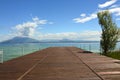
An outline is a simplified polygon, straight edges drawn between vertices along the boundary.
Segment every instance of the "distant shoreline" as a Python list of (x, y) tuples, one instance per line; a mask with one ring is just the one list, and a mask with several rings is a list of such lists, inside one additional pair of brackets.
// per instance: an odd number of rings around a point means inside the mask
[(0, 44), (9, 44), (22, 43), (99, 43), (101, 41), (65, 41), (61, 42), (53, 41), (48, 42), (50, 41), (46, 42), (7, 42), (9, 43), (0, 42)]

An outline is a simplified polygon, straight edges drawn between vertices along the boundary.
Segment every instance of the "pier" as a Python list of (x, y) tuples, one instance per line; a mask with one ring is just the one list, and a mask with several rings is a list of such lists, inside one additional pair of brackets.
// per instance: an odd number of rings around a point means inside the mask
[(108, 57), (102, 56), (101, 55), (88, 52), (75, 47), (51, 47), (46, 49), (45, 49), (17, 58), (7, 61), (1, 64), (0, 65), (0, 80), (120, 80), (120, 60), (113, 59)]

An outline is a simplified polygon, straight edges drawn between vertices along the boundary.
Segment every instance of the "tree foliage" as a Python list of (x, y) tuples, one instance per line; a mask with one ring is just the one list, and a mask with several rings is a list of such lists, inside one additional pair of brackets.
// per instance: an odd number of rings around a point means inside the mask
[(107, 53), (109, 52), (115, 48), (118, 38), (119, 34), (119, 29), (118, 29), (116, 24), (113, 22), (111, 14), (110, 15), (109, 11), (104, 11), (100, 12), (97, 14), (99, 22), (99, 23), (101, 26), (102, 31), (100, 43), (102, 51), (102, 53), (105, 55), (109, 54)]

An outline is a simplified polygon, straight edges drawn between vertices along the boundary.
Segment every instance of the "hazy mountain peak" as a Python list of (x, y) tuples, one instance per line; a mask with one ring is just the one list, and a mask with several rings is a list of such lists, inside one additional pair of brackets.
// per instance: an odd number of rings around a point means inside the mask
[(11, 39), (1, 42), (4, 43), (37, 43), (41, 41), (27, 37), (22, 37), (16, 36), (18, 37), (15, 37)]

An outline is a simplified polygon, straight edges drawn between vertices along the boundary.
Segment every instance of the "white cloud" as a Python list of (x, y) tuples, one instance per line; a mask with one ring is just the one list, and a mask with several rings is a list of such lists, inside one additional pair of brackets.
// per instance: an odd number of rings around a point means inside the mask
[[(116, 0), (111, 0), (109, 1), (108, 1), (103, 4), (99, 4), (98, 8), (99, 7), (100, 8), (104, 8), (110, 6), (108, 10), (109, 10), (109, 12), (114, 14), (114, 15), (118, 17), (119, 15), (120, 17), (120, 9), (119, 5), (114, 4), (116, 5), (111, 5), (113, 4), (118, 1)], [(97, 14), (99, 10), (99, 12), (104, 11), (106, 10), (102, 9), (102, 10), (100, 9), (94, 12), (88, 16), (86, 16), (85, 12), (84, 14), (80, 14), (80, 17), (72, 19), (74, 20), (72, 21), (75, 21), (77, 23), (84, 23), (92, 20), (97, 18)]]
[(39, 18), (37, 17), (32, 18), (33, 21), (39, 21)]
[[(108, 10), (108, 11), (116, 16), (120, 16), (120, 7), (115, 7), (117, 8), (112, 8)], [(106, 11), (104, 10), (100, 10), (99, 12)]]
[(32, 18), (33, 21), (29, 22), (31, 21), (25, 22), (26, 23), (16, 25), (15, 28), (17, 31), (18, 36), (30, 36), (34, 35), (36, 28), (40, 25), (47, 24), (47, 20), (41, 20), (37, 17)]
[(110, 0), (102, 4), (99, 4), (98, 7), (100, 8), (104, 8), (109, 6), (115, 3), (116, 2), (118, 1), (116, 0)]
[(115, 8), (109, 9), (110, 12), (115, 14), (116, 16), (120, 16), (120, 7)]
[(64, 39), (77, 40), (100, 40), (100, 38), (101, 32), (97, 31), (84, 31), (80, 33), (72, 32), (68, 32), (58, 33), (52, 34), (54, 33), (43, 34), (42, 33), (39, 37), (39, 39), (43, 40), (41, 39), (50, 39), (57, 40)]
[(83, 13), (79, 16), (84, 17), (87, 15), (84, 13)]
[(35, 17), (31, 19), (35, 22), (33, 23), (35, 23), (39, 25), (40, 24), (47, 24), (47, 20), (41, 20), (37, 17)]
[(52, 34), (54, 33), (43, 34), (39, 36), (41, 40), (42, 39), (59, 39), (70, 38), (74, 39), (74, 38), (78, 36), (76, 36), (77, 34), (73, 32), (66, 32), (64, 33), (58, 33)]
[(109, 8), (114, 8), (118, 7), (118, 5), (113, 5)]
[(89, 16), (81, 18), (77, 18), (73, 19), (76, 23), (84, 23), (93, 19), (97, 18), (97, 14), (94, 13)]

